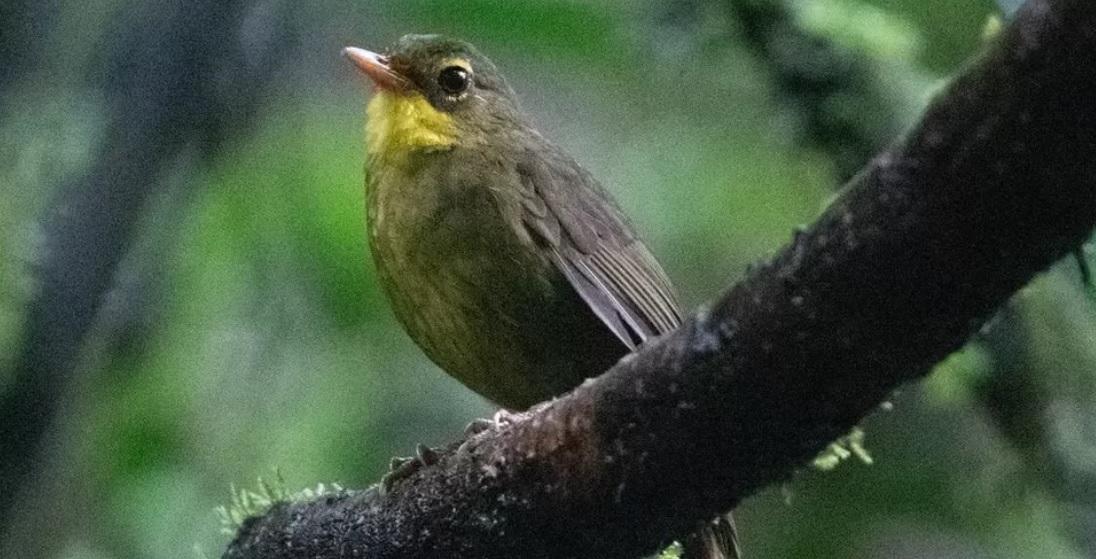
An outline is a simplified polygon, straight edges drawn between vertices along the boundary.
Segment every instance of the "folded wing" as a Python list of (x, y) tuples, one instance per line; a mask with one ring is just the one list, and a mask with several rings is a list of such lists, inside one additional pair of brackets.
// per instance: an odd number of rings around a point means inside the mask
[(679, 306), (671, 284), (665, 273), (644, 244), (639, 240), (613, 201), (593, 178), (565, 155), (557, 151), (550, 150), (535, 157), (530, 153), (518, 170), (523, 182), (524, 208), (523, 221), (540, 242), (545, 243), (557, 268), (606, 326), (629, 348), (634, 348), (649, 338), (673, 330), (682, 322)]

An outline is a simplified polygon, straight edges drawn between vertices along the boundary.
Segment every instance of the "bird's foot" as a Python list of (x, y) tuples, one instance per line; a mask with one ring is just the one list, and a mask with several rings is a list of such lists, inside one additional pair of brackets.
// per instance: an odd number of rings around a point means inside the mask
[(380, 484), (380, 491), (382, 495), (386, 495), (395, 483), (409, 477), (424, 467), (438, 463), (439, 455), (438, 451), (422, 444), (417, 444), (414, 457), (394, 457), (390, 463), (389, 470), (382, 478)]
[(499, 409), (491, 418), (478, 418), (471, 421), (465, 428), (464, 433), (466, 438), (470, 438), (481, 433), (494, 429), (498, 429), (516, 422), (520, 414), (503, 409)]

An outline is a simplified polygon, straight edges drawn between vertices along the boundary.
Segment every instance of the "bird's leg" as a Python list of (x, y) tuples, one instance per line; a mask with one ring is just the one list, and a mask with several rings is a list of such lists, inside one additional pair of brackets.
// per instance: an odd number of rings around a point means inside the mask
[(382, 495), (387, 493), (396, 482), (407, 478), (422, 468), (437, 463), (439, 455), (437, 451), (422, 444), (417, 444), (414, 457), (394, 457), (390, 463), (389, 470), (382, 478), (380, 484), (380, 491)]

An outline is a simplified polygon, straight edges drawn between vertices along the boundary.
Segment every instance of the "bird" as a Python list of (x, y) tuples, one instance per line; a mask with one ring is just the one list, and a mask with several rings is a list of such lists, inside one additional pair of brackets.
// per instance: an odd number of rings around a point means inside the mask
[[(379, 283), (399, 322), (424, 353), (444, 371), (474, 391), (507, 410), (522, 410), (568, 391), (603, 372), (644, 343), (676, 328), (682, 321), (681, 308), (671, 281), (611, 194), (570, 155), (539, 132), (517, 102), (517, 95), (492, 61), (467, 42), (438, 35), (405, 35), (382, 54), (350, 46), (342, 52), (372, 82), (374, 91), (366, 107), (366, 216), (368, 241)], [(715, 559), (740, 557), (733, 520), (728, 514), (702, 524), (682, 543), (686, 559)]]

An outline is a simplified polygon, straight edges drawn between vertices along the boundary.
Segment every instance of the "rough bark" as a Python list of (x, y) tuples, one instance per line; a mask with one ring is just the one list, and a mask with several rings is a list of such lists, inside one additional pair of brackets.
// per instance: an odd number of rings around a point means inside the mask
[(537, 408), (513, 425), (483, 434), (441, 453), (439, 461), (401, 482), (385, 497), (373, 491), (344, 493), (309, 502), (279, 505), (243, 526), (224, 557), (444, 557), (448, 558), (637, 557), (768, 485), (786, 479), (831, 441), (851, 428), (901, 384), (922, 377), (939, 361), (962, 345), (999, 305), (1038, 273), (1077, 245), (1096, 223), (1096, 5), (1087, 0), (1030, 1), (1007, 31), (937, 99), (907, 139), (873, 160), (811, 227), (795, 235), (788, 247), (675, 332), (649, 345), (567, 396)]

